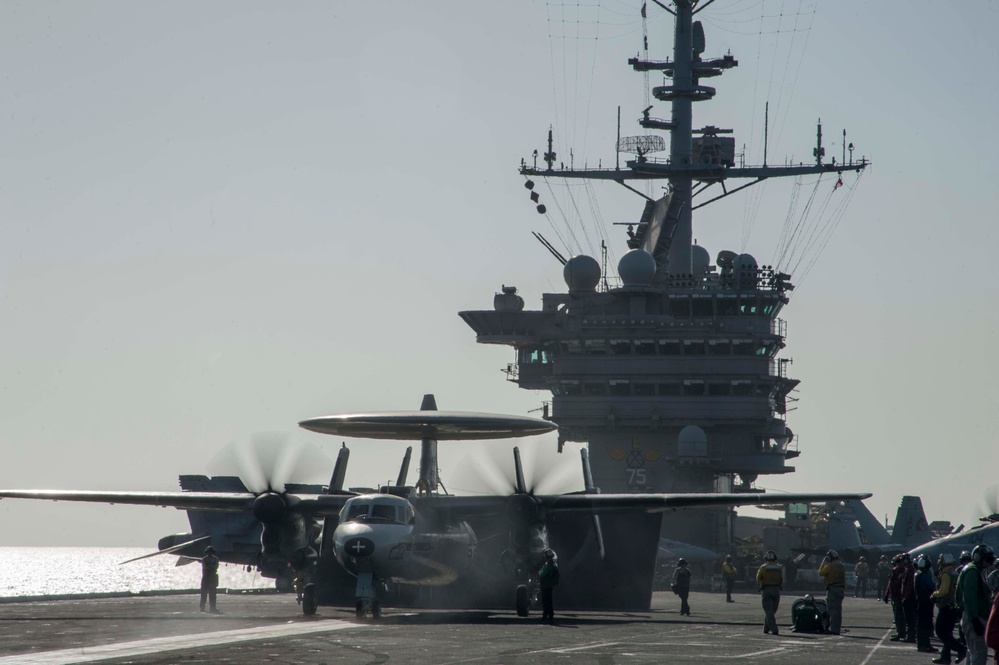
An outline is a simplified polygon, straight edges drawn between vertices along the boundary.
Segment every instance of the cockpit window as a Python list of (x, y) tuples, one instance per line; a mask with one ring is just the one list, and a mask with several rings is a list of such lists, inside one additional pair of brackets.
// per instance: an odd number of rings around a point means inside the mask
[(341, 517), (341, 521), (355, 521), (367, 516), (369, 506), (367, 504), (355, 503), (349, 506), (348, 514)]
[(411, 524), (415, 519), (415, 513), (412, 507), (408, 502), (403, 504), (383, 502), (348, 502), (341, 512), (340, 521), (370, 522), (404, 524)]

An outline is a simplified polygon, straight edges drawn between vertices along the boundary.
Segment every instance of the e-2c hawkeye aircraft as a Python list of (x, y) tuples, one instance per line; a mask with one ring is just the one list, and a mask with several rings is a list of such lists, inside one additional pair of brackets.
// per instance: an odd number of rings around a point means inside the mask
[[(776, 495), (745, 493), (723, 494), (601, 494), (593, 484), (586, 449), (581, 450), (585, 488), (575, 493), (537, 495), (527, 484), (518, 448), (513, 448), (514, 484), (509, 495), (454, 496), (446, 493), (438, 478), (437, 443), (443, 440), (475, 440), (533, 436), (557, 429), (550, 421), (524, 416), (438, 411), (432, 394), (425, 397), (422, 410), (334, 415), (303, 420), (299, 426), (315, 432), (370, 439), (421, 440), (420, 476), (416, 486), (389, 486), (376, 493), (357, 494), (332, 487), (329, 494), (296, 494), (262, 476), (250, 492), (164, 492), (33, 490), (0, 490), (0, 498), (13, 498), (165, 506), (186, 510), (249, 512), (262, 524), (261, 549), (264, 557), (284, 558), (300, 578), (300, 600), (304, 614), (315, 614), (324, 584), (353, 580), (353, 598), (357, 614), (379, 616), (382, 604), (430, 604), (447, 607), (514, 607), (520, 616), (528, 615), (537, 570), (547, 547), (561, 552), (560, 565), (563, 580), (578, 580), (560, 588), (560, 606), (578, 609), (648, 609), (662, 512), (683, 508), (815, 502), (867, 498), (870, 494), (792, 493)], [(314, 551), (314, 523), (323, 519), (321, 552)]]

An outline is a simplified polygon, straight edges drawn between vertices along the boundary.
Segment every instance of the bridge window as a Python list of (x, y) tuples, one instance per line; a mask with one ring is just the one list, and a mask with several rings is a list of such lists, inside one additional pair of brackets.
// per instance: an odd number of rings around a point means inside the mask
[(669, 383), (658, 383), (658, 391), (660, 396), (682, 396), (682, 385), (678, 382), (671, 382)]
[(708, 394), (711, 396), (726, 396), (731, 394), (731, 385), (728, 383), (710, 383), (708, 386)]
[(626, 380), (609, 380), (609, 394), (617, 396), (626, 396), (630, 395), (630, 381)]
[(743, 315), (756, 315), (758, 311), (758, 304), (755, 298), (747, 298), (743, 297), (740, 301), (740, 313)]
[(633, 383), (633, 394), (636, 396), (655, 396), (655, 384), (651, 383)]
[(612, 339), (609, 343), (612, 353), (618, 355), (629, 355), (631, 352), (631, 344), (630, 340)]
[(689, 318), (690, 314), (690, 302), (684, 297), (682, 298), (670, 298), (669, 303), (670, 315), (675, 318)]
[(692, 315), (695, 317), (704, 318), (713, 317), (713, 300), (710, 296), (704, 297), (699, 297), (695, 296), (692, 305)]
[(575, 396), (582, 395), (582, 388), (579, 381), (562, 381), (560, 384), (562, 394), (568, 396)]
[(635, 353), (639, 355), (654, 355), (656, 350), (656, 345), (654, 340), (650, 339), (643, 339), (639, 340), (635, 340), (634, 345)]
[(752, 383), (749, 381), (733, 381), (731, 391), (733, 395), (742, 396), (750, 395), (752, 390)]
[(683, 345), (684, 351), (684, 355), (705, 355), (705, 345), (704, 340), (684, 340)]
[(597, 339), (593, 340), (586, 340), (585, 343), (586, 352), (591, 355), (603, 355), (607, 353), (606, 345), (606, 341), (602, 339)]
[(709, 340), (708, 348), (711, 355), (731, 355), (731, 350), (729, 340)]
[(687, 380), (683, 382), (683, 396), (705, 396), (705, 385), (703, 381), (697, 380)]
[(586, 395), (598, 396), (607, 394), (607, 384), (600, 382), (602, 383), (588, 383), (584, 384), (584, 391)]
[(752, 340), (733, 340), (732, 345), (732, 350), (735, 355), (754, 355), (755, 349)]
[(564, 353), (571, 355), (579, 355), (583, 353), (583, 346), (581, 340), (568, 340), (561, 342), (561, 346)]
[(717, 297), (718, 316), (734, 316), (738, 314), (738, 304), (736, 298), (728, 297)]
[(677, 356), (681, 354), (681, 342), (676, 339), (660, 339), (658, 342), (659, 351), (660, 355), (664, 355)]

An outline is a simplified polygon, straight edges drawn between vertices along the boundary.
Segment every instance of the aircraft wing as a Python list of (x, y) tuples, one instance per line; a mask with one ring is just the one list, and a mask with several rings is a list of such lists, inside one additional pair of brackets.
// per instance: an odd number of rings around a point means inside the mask
[(539, 497), (548, 511), (563, 512), (600, 513), (642, 510), (646, 512), (664, 512), (672, 509), (722, 506), (765, 505), (796, 503), (814, 503), (830, 501), (867, 498), (872, 494), (795, 493), (691, 493), (667, 494), (608, 494), (581, 493), (544, 497)]
[[(251, 512), (257, 495), (246, 492), (153, 492), (62, 490), (0, 490), (0, 499), (8, 498), (114, 504), (172, 507), (183, 510), (194, 510), (236, 512)], [(294, 503), (299, 511), (318, 517), (338, 515), (344, 503), (353, 494), (345, 493), (341, 495), (287, 495), (288, 504)]]

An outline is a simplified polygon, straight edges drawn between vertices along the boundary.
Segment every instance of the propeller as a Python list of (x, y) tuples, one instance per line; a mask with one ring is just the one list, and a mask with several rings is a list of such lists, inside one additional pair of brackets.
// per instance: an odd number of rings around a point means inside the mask
[(480, 446), (466, 454), (452, 472), (451, 488), (464, 493), (508, 495), (520, 493), (543, 495), (553, 495), (581, 490), (584, 486), (581, 471), (577, 461), (570, 455), (560, 454), (547, 442), (535, 442), (518, 447), (523, 451), (522, 478), (518, 483), (517, 464), (509, 449), (501, 446), (487, 445)]
[(983, 515), (980, 519), (984, 522), (995, 522), (999, 521), (999, 485), (994, 485), (985, 491), (983, 502), (984, 510), (982, 511)]
[(229, 443), (220, 450), (209, 463), (208, 470), (213, 475), (237, 475), (248, 491), (257, 494), (272, 492), (284, 493), (288, 484), (322, 483), (328, 479), (327, 475), (332, 464), (325, 454), (314, 445), (293, 441), (287, 433), (277, 432), (262, 432), (252, 435), (248, 441)]

